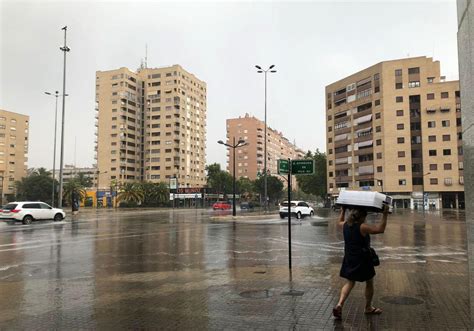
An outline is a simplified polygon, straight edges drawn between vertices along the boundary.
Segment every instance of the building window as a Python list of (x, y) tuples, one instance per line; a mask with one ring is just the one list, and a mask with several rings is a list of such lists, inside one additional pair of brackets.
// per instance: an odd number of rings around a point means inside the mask
[(332, 154), (333, 152), (333, 150), (331, 149), (329, 149), (328, 154)]
[(458, 169), (460, 170), (464, 170), (463, 163), (463, 161), (460, 161), (458, 164)]
[(399, 182), (400, 187), (401, 186), (405, 186), (406, 184), (406, 179), (400, 179)]
[(404, 112), (403, 114), (403, 110), (397, 110), (396, 112), (396, 116), (403, 116)]
[(328, 115), (328, 121), (332, 120), (332, 115)]
[(420, 82), (418, 81), (411, 81), (408, 83), (408, 87), (411, 88), (420, 87)]
[(403, 89), (403, 83), (395, 83), (395, 89)]
[(413, 68), (409, 68), (408, 70), (408, 74), (418, 74), (420, 73), (420, 69), (419, 67), (415, 67)]
[(396, 69), (395, 72), (395, 76), (402, 76), (402, 69)]
[(461, 118), (457, 118), (456, 121), (456, 126), (458, 127), (462, 126), (462, 119)]
[(332, 138), (328, 138), (328, 143), (332, 143)]
[(376, 158), (378, 159), (382, 159), (382, 153), (380, 152), (376, 154)]
[(404, 128), (404, 124), (403, 123), (399, 123), (398, 125), (397, 123), (397, 130), (403, 130)]
[(332, 132), (332, 126), (329, 126), (328, 128), (328, 132)]
[(438, 183), (438, 179), (436, 178), (430, 178), (430, 184), (433, 185), (437, 185)]
[(450, 125), (450, 121), (448, 120), (443, 120), (442, 123), (442, 127), (449, 127)]
[(398, 165), (398, 171), (403, 172), (406, 170), (406, 166), (404, 165)]
[(451, 140), (450, 137), (452, 137), (448, 134), (449, 135), (443, 135), (442, 137), (443, 141), (450, 141)]
[(441, 99), (445, 99), (449, 98), (449, 92), (441, 92)]
[(378, 119), (382, 118), (381, 117), (381, 113), (379, 112), (375, 114), (375, 118)]
[(403, 102), (403, 96), (396, 96), (396, 102), (399, 103)]
[(443, 149), (443, 155), (446, 156), (452, 155), (451, 154), (451, 149)]
[(444, 166), (444, 170), (452, 170), (452, 164), (450, 163), (445, 163)]
[(379, 106), (380, 104), (380, 99), (376, 100), (375, 99), (374, 104), (375, 106)]
[(331, 160), (330, 161), (329, 159), (328, 164), (330, 167), (333, 163), (333, 161)]
[(444, 183), (446, 183), (444, 184), (448, 186), (452, 185), (452, 178), (445, 178)]
[(381, 139), (377, 139), (376, 141), (376, 145), (378, 146), (382, 145), (382, 140)]
[(398, 157), (401, 158), (405, 157), (405, 151), (398, 151)]
[(437, 151), (435, 150), (429, 150), (429, 156), (436, 156), (437, 155)]
[(458, 155), (463, 155), (463, 148), (464, 147), (460, 146), (458, 148)]
[(329, 172), (329, 177), (333, 177), (333, 172)]
[(435, 135), (431, 135), (429, 136), (428, 137), (428, 141), (431, 142), (436, 142), (436, 136)]
[(434, 121), (428, 121), (427, 125), (428, 123), (428, 128), (435, 128), (436, 126), (436, 122)]
[(427, 81), (428, 84), (432, 84), (434, 81), (434, 77), (429, 77), (428, 76)]
[(435, 94), (433, 93), (428, 93), (427, 96), (427, 100), (431, 100), (435, 99)]
[(405, 140), (404, 141), (404, 137), (398, 137), (397, 140), (398, 145), (399, 144), (403, 144)]
[(383, 172), (383, 167), (382, 166), (378, 166), (377, 168), (377, 172)]
[(381, 126), (376, 126), (376, 132), (381, 132)]
[(437, 169), (437, 164), (430, 164), (429, 167), (430, 170), (436, 171)]

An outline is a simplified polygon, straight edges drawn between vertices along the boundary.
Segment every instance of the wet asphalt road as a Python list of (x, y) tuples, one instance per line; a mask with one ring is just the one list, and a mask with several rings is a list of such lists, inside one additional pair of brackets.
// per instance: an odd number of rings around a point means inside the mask
[[(227, 213), (193, 209), (189, 210), (116, 210), (83, 211), (74, 218), (59, 223), (45, 222), (28, 225), (0, 223), (0, 329), (128, 329), (132, 328), (163, 329), (245, 329), (252, 328), (275, 329), (300, 329), (352, 327), (387, 328), (428, 327), (430, 322), (434, 328), (467, 328), (469, 311), (465, 221), (463, 212), (454, 211), (421, 213), (406, 211), (390, 215), (386, 234), (371, 237), (372, 243), (382, 259), (382, 267), (377, 269), (376, 302), (385, 308), (385, 314), (372, 320), (364, 319), (362, 286), (351, 295), (342, 324), (337, 324), (330, 318), (330, 310), (336, 301), (341, 281), (338, 274), (343, 252), (342, 236), (334, 225), (338, 213), (322, 210), (314, 218), (294, 222), (292, 226), (293, 282), (289, 282), (288, 259), (287, 222), (278, 218), (229, 221), (214, 221), (210, 217)], [(294, 286), (304, 294), (298, 297), (281, 296)], [(369, 223), (380, 216), (369, 216)]]

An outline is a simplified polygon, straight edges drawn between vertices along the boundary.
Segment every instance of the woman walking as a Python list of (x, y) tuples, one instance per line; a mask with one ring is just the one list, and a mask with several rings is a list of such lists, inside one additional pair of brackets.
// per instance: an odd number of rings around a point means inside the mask
[(365, 223), (367, 214), (367, 210), (363, 207), (351, 209), (348, 216), (347, 221), (345, 221), (346, 208), (342, 208), (338, 223), (338, 227), (343, 228), (344, 242), (344, 257), (340, 272), (340, 276), (346, 279), (346, 283), (342, 287), (339, 301), (333, 310), (333, 314), (336, 319), (342, 319), (342, 310), (345, 302), (354, 286), (356, 282), (366, 282), (365, 295), (366, 302), (365, 309), (365, 314), (382, 314), (382, 309), (372, 306), (372, 300), (374, 292), (374, 283), (373, 279), (375, 275), (374, 265), (370, 256), (370, 234), (377, 234), (384, 233), (386, 226), (389, 207), (384, 205), (382, 222), (376, 225), (369, 225)]

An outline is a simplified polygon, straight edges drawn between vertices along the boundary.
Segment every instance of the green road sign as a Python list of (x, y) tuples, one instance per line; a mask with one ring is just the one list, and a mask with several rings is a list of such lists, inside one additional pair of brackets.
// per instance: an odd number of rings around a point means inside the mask
[(285, 159), (281, 159), (279, 160), (278, 161), (278, 174), (288, 174), (289, 170), (289, 161)]
[(292, 174), (296, 175), (313, 174), (314, 172), (314, 160), (292, 160), (291, 169), (292, 167)]

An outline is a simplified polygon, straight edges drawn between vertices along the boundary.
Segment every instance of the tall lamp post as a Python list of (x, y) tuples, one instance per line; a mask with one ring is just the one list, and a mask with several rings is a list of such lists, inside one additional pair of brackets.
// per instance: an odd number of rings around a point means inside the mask
[(107, 171), (101, 172), (98, 170), (97, 169), (96, 188), (96, 208), (99, 208), (99, 178), (100, 174), (104, 174), (108, 172)]
[[(58, 97), (61, 96), (58, 91), (54, 91), (56, 92), (54, 94), (50, 92), (43, 92), (47, 95), (55, 97), (55, 113), (54, 128), (53, 157), (53, 165), (52, 176), (53, 180), (52, 189), (52, 195), (51, 206), (55, 207), (54, 206), (55, 188), (55, 173), (56, 167), (55, 169), (56, 155), (57, 131), (57, 115)], [(67, 94), (64, 96), (68, 96)]]
[(239, 140), (236, 144), (235, 139), (235, 137), (233, 137), (233, 143), (232, 145), (225, 143), (221, 140), (218, 141), (218, 143), (233, 149), (233, 210), (232, 215), (236, 217), (236, 185), (235, 164), (235, 152), (236, 148), (248, 145), (244, 140)]
[(267, 148), (267, 74), (268, 72), (272, 73), (276, 73), (277, 71), (272, 69), (276, 66), (275, 65), (271, 65), (268, 69), (264, 70), (259, 65), (255, 65), (255, 66), (258, 70), (256, 71), (259, 73), (264, 73), (265, 81), (265, 102), (264, 123), (265, 127), (264, 128), (264, 137), (265, 135), (264, 144), (264, 199), (265, 197), (264, 206), (265, 211), (266, 213), (268, 208), (267, 203)]
[(61, 137), (61, 141), (60, 162), (59, 185), (58, 208), (62, 208), (63, 184), (63, 171), (64, 149), (64, 135), (65, 117), (65, 113), (66, 79), (66, 54), (71, 50), (66, 44), (67, 26), (65, 26), (61, 29), (64, 30), (64, 46), (59, 49), (64, 52), (63, 69), (63, 83), (62, 106), (62, 116)]
[(424, 177), (431, 174), (431, 172), (427, 172), (429, 173), (423, 174), (422, 181), (423, 179), (422, 184), (422, 190), (423, 206), (423, 215), (425, 212), (425, 196), (424, 181)]

